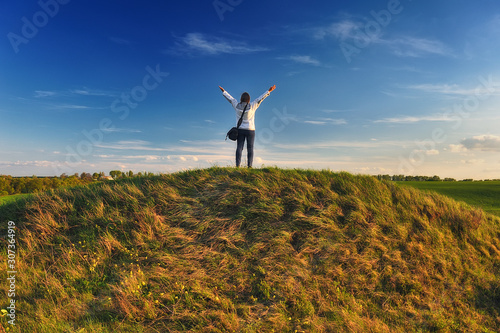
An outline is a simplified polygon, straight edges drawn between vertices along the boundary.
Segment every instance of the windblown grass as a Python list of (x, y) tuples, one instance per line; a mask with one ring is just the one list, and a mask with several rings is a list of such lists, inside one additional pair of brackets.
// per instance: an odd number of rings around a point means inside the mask
[[(212, 168), (56, 191), (0, 206), (1, 235), (6, 235), (6, 221), (13, 220), (18, 227), (17, 324), (13, 332), (401, 332), (499, 332), (500, 325), (500, 219), (438, 194), (427, 194), (367, 176), (305, 170)], [(0, 283), (0, 291), (6, 296), (7, 283)], [(4, 296), (0, 306), (5, 309), (8, 299)], [(9, 328), (4, 317), (1, 324)]]

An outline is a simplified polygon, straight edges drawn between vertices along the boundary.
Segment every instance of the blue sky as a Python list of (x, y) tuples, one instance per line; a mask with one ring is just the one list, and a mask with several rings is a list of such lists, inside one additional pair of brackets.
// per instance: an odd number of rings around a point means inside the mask
[(120, 170), (166, 172), (217, 165), (234, 165), (235, 142), (224, 141), (226, 132), (236, 121), (230, 104), (222, 97), (218, 84), (237, 98), (246, 90), (254, 99), (274, 84), (278, 87), (262, 104), (256, 115), (256, 149), (254, 166), (270, 166), (340, 170), (364, 174), (410, 174), (475, 179), (500, 178), (500, 140), (498, 107), (500, 102), (500, 4), (494, 0), (466, 1), (319, 1), (311, 2), (229, 0), (203, 1), (104, 1), (43, 0), (28, 2), (5, 1), (0, 4), (0, 27), (2, 34), (0, 55), (0, 174), (23, 175), (53, 175)]

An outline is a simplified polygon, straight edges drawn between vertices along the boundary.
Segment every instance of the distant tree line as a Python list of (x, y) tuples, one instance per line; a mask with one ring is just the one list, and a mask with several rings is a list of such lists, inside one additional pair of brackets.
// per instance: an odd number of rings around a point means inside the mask
[(452, 178), (448, 178), (442, 179), (438, 176), (416, 176), (394, 175), (377, 175), (376, 177), (380, 180), (401, 181), (456, 181), (456, 180)]
[(76, 173), (69, 176), (64, 173), (60, 176), (48, 177), (39, 177), (35, 176), (29, 177), (16, 177), (5, 175), (0, 175), (0, 196), (28, 193), (35, 193), (63, 187), (68, 187), (80, 185), (84, 185), (98, 181), (134, 177), (146, 175), (147, 176), (152, 175), (152, 173), (140, 173), (134, 174), (132, 171), (124, 172), (118, 170), (114, 170), (109, 173), (109, 177), (107, 177), (104, 172), (90, 174), (84, 172), (80, 174)]
[[(456, 179), (452, 178), (446, 178), (442, 179), (438, 176), (436, 175), (431, 177), (429, 176), (415, 176), (395, 175), (379, 175), (375, 176), (380, 180), (399, 181), (438, 181), (453, 182), (457, 181)], [(474, 181), (474, 179), (464, 179), (460, 181)], [(490, 180), (488, 179), (484, 181), (496, 181), (500, 180), (500, 179), (494, 179)]]

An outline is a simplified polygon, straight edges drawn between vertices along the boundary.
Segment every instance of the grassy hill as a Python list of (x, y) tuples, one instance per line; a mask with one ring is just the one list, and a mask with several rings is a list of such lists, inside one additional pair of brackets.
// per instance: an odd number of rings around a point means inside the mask
[[(1, 324), (12, 332), (402, 332), (500, 332), (500, 222), (498, 218), (438, 194), (425, 194), (415, 189), (377, 180), (372, 177), (322, 171), (212, 168), (166, 175), (132, 179), (46, 193), (0, 206), (0, 235), (7, 235), (7, 220), (15, 221), (17, 226), (16, 327), (8, 326), (6, 317), (1, 317)], [(0, 282), (0, 294), (7, 295), (7, 282)], [(0, 298), (0, 308), (7, 308), (8, 297)], [(4, 268), (7, 255), (2, 245)], [(0, 281), (7, 281), (3, 272)]]

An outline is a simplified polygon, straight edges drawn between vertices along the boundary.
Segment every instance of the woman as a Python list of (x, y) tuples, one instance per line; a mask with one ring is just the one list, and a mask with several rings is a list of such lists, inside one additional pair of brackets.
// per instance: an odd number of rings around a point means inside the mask
[(245, 114), (242, 123), (238, 131), (236, 155), (236, 166), (239, 167), (241, 162), (241, 158), (245, 140), (247, 141), (247, 159), (248, 167), (252, 167), (254, 152), (253, 148), (255, 139), (255, 113), (260, 104), (276, 87), (274, 84), (271, 88), (255, 100), (250, 103), (250, 96), (246, 91), (242, 94), (239, 102), (220, 86), (219, 87), (223, 93), (223, 95), (232, 105), (236, 112), (237, 122), (245, 109)]

